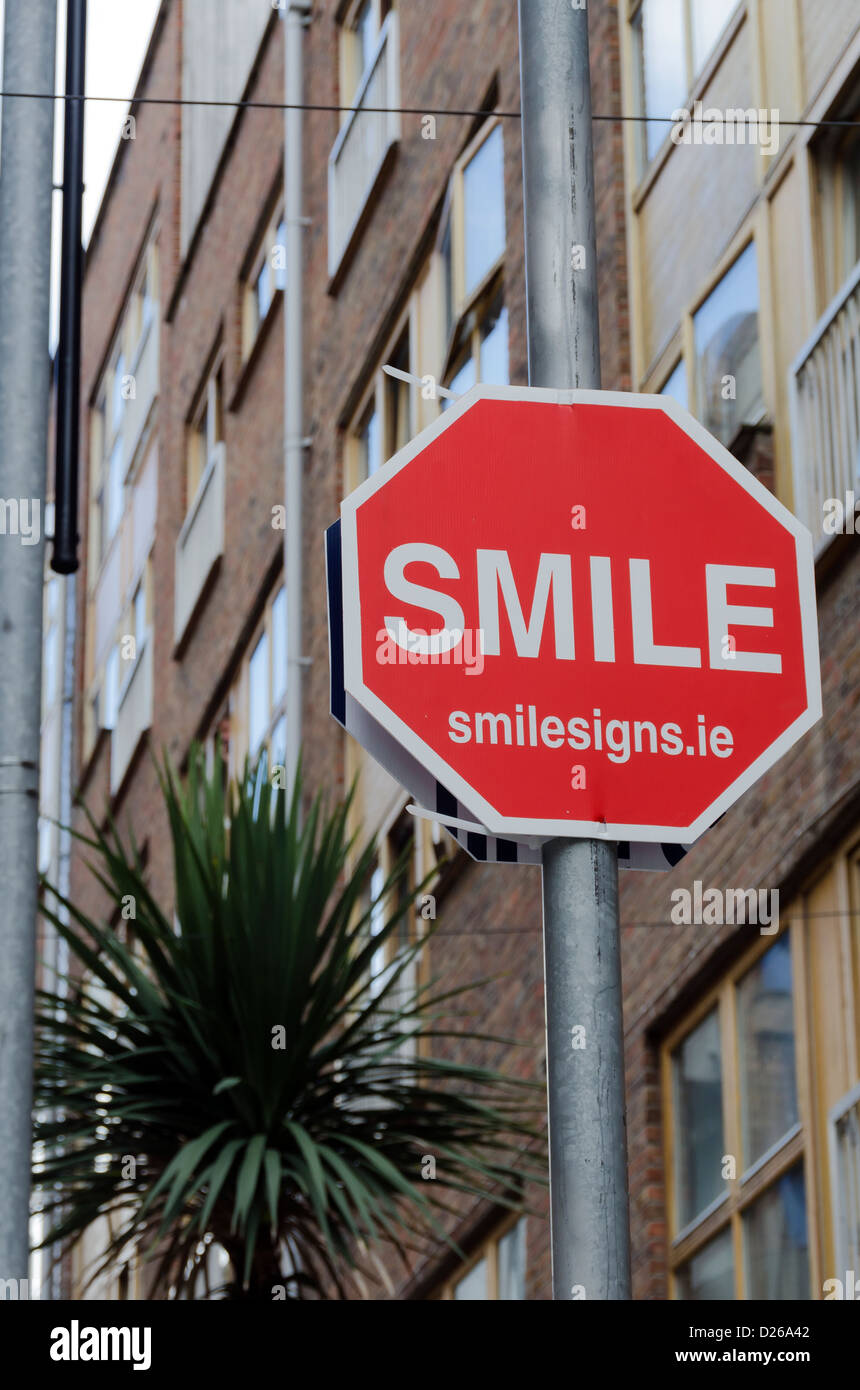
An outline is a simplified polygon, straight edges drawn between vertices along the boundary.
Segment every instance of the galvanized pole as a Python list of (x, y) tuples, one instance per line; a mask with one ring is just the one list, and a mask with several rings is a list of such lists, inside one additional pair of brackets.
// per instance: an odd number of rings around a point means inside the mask
[[(37, 842), (44, 551), (43, 531), (50, 377), (49, 336), (50, 257), (54, 100), (5, 97), (3, 103), (0, 161), (0, 505), (3, 509), (0, 536), (0, 981), (0, 1278), (26, 1280), (28, 1268), (35, 947), (37, 904)], [(6, 0), (3, 85), (5, 91), (53, 94), (55, 74), (56, 0)]]
[(303, 479), (306, 443), (304, 436), (303, 302), (303, 124), (301, 105), (303, 99), (304, 31), (310, 11), (310, 0), (287, 0), (284, 21), (284, 180), (285, 196), (286, 286), (284, 296), (284, 475), (286, 520), (284, 542), (284, 571), (286, 583), (288, 696), (285, 775), (288, 795), (292, 795), (301, 755), (305, 660), (302, 653), (303, 583)]
[[(616, 844), (602, 840), (555, 839), (546, 845), (542, 855), (553, 1291), (555, 1299), (630, 1299), (627, 1162)], [(521, 91), (529, 364), (529, 384), (556, 388), (600, 388), (597, 268), (587, 10), (572, 0), (519, 0)]]

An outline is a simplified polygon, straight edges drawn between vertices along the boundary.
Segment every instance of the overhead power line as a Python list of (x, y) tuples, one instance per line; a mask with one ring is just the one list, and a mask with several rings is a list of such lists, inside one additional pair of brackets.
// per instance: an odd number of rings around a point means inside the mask
[[(496, 117), (508, 119), (521, 119), (521, 112), (517, 110), (462, 108), (435, 108), (431, 106), (399, 107), (377, 106), (355, 106), (324, 103), (287, 103), (274, 101), (144, 96), (119, 96), (68, 94), (60, 92), (2, 91), (0, 98), (87, 102), (116, 103), (127, 105), (160, 105), (284, 111), (289, 110), (346, 114), (357, 112), (363, 114), (468, 117)], [(771, 118), (771, 112), (755, 112), (756, 119), (763, 114), (768, 125), (775, 126), (826, 128), (860, 128), (860, 119), (838, 119), (812, 120), (797, 118)], [(658, 116), (612, 113), (592, 113), (591, 120), (597, 122), (678, 124), (680, 119), (672, 116)], [(690, 125), (712, 124), (704, 111), (701, 117), (689, 116)], [(724, 111), (745, 112), (747, 108), (725, 107)]]

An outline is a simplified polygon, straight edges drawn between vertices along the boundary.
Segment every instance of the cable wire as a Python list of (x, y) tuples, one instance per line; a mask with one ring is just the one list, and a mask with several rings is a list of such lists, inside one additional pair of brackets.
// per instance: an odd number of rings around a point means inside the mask
[[(25, 91), (2, 91), (0, 98), (117, 103), (128, 105), (161, 105), (286, 111), (295, 110), (310, 112), (431, 116), (522, 118), (519, 110), (461, 108), (354, 106), (324, 103), (289, 103), (249, 99), (239, 100), (145, 96), (124, 97), (84, 94), (48, 93)], [(765, 113), (770, 126), (826, 128), (860, 128), (860, 119), (830, 119), (817, 121), (798, 118), (771, 118), (771, 113)], [(591, 121), (598, 122), (679, 124), (679, 118), (672, 116), (592, 113)], [(703, 113), (701, 117), (690, 116), (689, 125), (714, 124)]]

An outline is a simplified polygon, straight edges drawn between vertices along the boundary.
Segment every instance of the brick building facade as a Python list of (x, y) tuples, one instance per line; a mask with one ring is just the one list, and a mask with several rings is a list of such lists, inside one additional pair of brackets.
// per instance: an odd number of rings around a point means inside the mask
[[(78, 790), (135, 827), (157, 894), (169, 900), (171, 865), (151, 751), (182, 763), (194, 738), (228, 737), (232, 769), (265, 744), (277, 759), (293, 698), (279, 675), (283, 625), (283, 532), (272, 521), (284, 492), (283, 310), (300, 293), (305, 326), (304, 625), (303, 733), (308, 781), (336, 793), (360, 774), (359, 816), (368, 833), (381, 826), (381, 855), (402, 824), (405, 797), (330, 721), (323, 537), (344, 493), (432, 418), (439, 406), (380, 372), (387, 362), (462, 390), (476, 378), (527, 382), (517, 23), (514, 0), (440, 0), (432, 8), (415, 0), (314, 0), (305, 39), (304, 281), (284, 290), (277, 255), (283, 224), (283, 113), (264, 105), (235, 110), (209, 139), (194, 106), (133, 105), (134, 138), (122, 142), (87, 255), (83, 336), (83, 544), (75, 746)], [(860, 1015), (860, 758), (856, 731), (860, 660), (856, 623), (860, 566), (856, 537), (842, 534), (818, 549), (824, 720), (669, 873), (621, 876), (634, 1297), (815, 1296), (853, 1237), (841, 1229), (840, 1165), (859, 1161), (838, 1115), (855, 1115)], [(761, 402), (731, 421), (726, 443), (790, 505), (798, 461), (784, 380), (809, 333), (826, 334), (831, 294), (811, 267), (822, 255), (814, 205), (802, 265), (792, 263), (786, 241), (803, 208), (816, 149), (795, 133), (771, 160), (721, 148), (703, 183), (672, 180), (688, 150), (640, 141), (636, 123), (598, 118), (594, 125), (603, 386), (618, 390), (670, 390), (704, 416), (710, 368), (702, 312), (755, 244), (762, 292), (754, 311)], [(538, 1079), (544, 1075), (540, 878), (536, 868), (475, 865), (429, 825), (414, 834), (418, 876), (439, 856), (438, 924), (425, 967), (448, 984), (493, 976), (481, 995), (481, 1025), (526, 1046), (492, 1048), (481, 1060)], [(826, 33), (811, 34), (807, 0), (798, 0), (787, 39), (769, 0), (714, 6), (725, 14), (713, 34), (699, 32), (695, 0), (684, 0), (695, 63), (680, 92), (822, 116), (851, 100), (860, 51), (849, 5), (835, 4)], [(217, 17), (197, 0), (163, 0), (137, 93), (278, 104), (284, 96), (280, 13), (265, 0), (237, 4), (216, 0)], [(590, 8), (593, 109), (600, 118), (654, 114), (646, 81), (656, 51), (649, 4), (594, 0)], [(373, 1297), (487, 1297), (497, 1287), (512, 1228), (502, 1209), (464, 1209), (457, 1239), (473, 1256), (465, 1270), (442, 1248), (406, 1275), (392, 1260)], [(750, 927), (673, 924), (672, 892), (695, 883), (780, 890), (780, 935)], [(517, 1297), (550, 1297), (547, 1201), (517, 1229), (525, 1266)], [(752, 1000), (764, 959), (781, 963), (791, 938), (791, 980), (772, 990), (780, 1018), (765, 1028)], [(786, 1101), (757, 1138), (749, 1128), (754, 1061)], [(383, 128), (339, 109), (399, 90), (406, 112)], [(79, 857), (74, 858), (71, 894), (89, 910), (102, 906)], [(784, 305), (790, 270), (813, 285), (791, 315)], [(795, 1284), (778, 1282), (766, 1252), (786, 1249)], [(384, 158), (363, 171), (360, 120)], [(730, 337), (719, 367), (735, 371)], [(671, 241), (680, 222), (689, 254)], [(696, 1108), (710, 1095), (711, 1122)], [(744, 357), (742, 389), (755, 370)]]

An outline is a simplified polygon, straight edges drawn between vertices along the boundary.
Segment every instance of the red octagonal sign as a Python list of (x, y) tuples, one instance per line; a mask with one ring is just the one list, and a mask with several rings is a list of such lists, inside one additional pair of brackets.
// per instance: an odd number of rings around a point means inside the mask
[(688, 843), (700, 834), (821, 716), (812, 542), (807, 530), (679, 405), (662, 396), (477, 386), (344, 501), (342, 512), (345, 689), (497, 835), (586, 836)]

